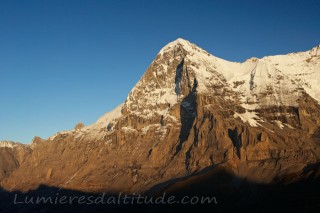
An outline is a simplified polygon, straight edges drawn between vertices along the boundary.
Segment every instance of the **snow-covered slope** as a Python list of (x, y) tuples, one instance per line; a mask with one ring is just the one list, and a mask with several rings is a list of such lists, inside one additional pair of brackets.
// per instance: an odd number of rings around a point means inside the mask
[(211, 80), (216, 77), (219, 72), (221, 79), (226, 79), (230, 87), (237, 91), (241, 92), (245, 97), (247, 101), (253, 101), (260, 93), (267, 92), (272, 92), (274, 96), (267, 99), (260, 100), (259, 105), (294, 105), (296, 97), (300, 94), (294, 89), (301, 88), (306, 90), (312, 97), (318, 101), (320, 100), (320, 89), (318, 85), (320, 85), (320, 45), (306, 52), (295, 53), (291, 53), (287, 55), (271, 56), (265, 57), (261, 59), (255, 58), (248, 59), (243, 63), (232, 62), (221, 59), (209, 54), (204, 50), (189, 42), (182, 39), (179, 39), (169, 44), (162, 49), (159, 54), (163, 55), (169, 50), (180, 44), (188, 53), (184, 59), (191, 62), (190, 68), (195, 70), (199, 86), (197, 91), (201, 93), (210, 92), (208, 88), (217, 82)]
[[(244, 113), (235, 113), (234, 118), (239, 117), (243, 122), (247, 122), (252, 126), (256, 126), (263, 120), (255, 110), (271, 107), (288, 106), (297, 106), (299, 98), (306, 92), (317, 101), (320, 102), (320, 46), (315, 47), (309, 51), (261, 58), (251, 58), (242, 63), (228, 61), (214, 56), (189, 41), (180, 38), (163, 47), (145, 73), (131, 91), (124, 103), (120, 104), (117, 108), (101, 117), (96, 123), (84, 128), (60, 133), (65, 134), (73, 133), (77, 139), (95, 139), (102, 138), (113, 131), (118, 119), (124, 116), (132, 115), (149, 120), (156, 117), (174, 122), (179, 121), (179, 117), (169, 112), (172, 107), (181, 102), (185, 105), (191, 104), (184, 100), (194, 87), (197, 93), (211, 95), (218, 94), (228, 100), (234, 100), (245, 109)], [(132, 129), (129, 123), (125, 128)], [(54, 139), (57, 135), (49, 138)], [(183, 68), (186, 72), (182, 73)]]
[(48, 140), (54, 140), (57, 136), (62, 135), (74, 134), (76, 139), (84, 139), (91, 140), (99, 138), (103, 138), (105, 134), (100, 130), (107, 129), (108, 131), (112, 131), (117, 119), (122, 116), (122, 112), (123, 104), (121, 104), (118, 106), (113, 110), (107, 113), (101, 117), (93, 124), (92, 125), (83, 127), (79, 129), (75, 129), (68, 131), (62, 131), (48, 138)]
[[(185, 40), (181, 39), (177, 39), (161, 49), (155, 61), (166, 57), (167, 53), (175, 48), (180, 47), (186, 51), (186, 55), (183, 62), (188, 65), (187, 69), (194, 71), (198, 82), (197, 92), (202, 93), (206, 93), (211, 92), (210, 87), (219, 84), (223, 84), (242, 94), (244, 104), (247, 102), (258, 102), (259, 105), (294, 105), (297, 98), (300, 94), (299, 88), (303, 88), (314, 98), (318, 101), (320, 100), (320, 90), (318, 85), (320, 85), (320, 47), (318, 46), (309, 51), (298, 53), (293, 53), (286, 55), (273, 56), (265, 57), (261, 59), (255, 58), (248, 59), (243, 63), (232, 62), (221, 59), (210, 54), (204, 50)], [(166, 87), (156, 90), (151, 90), (150, 101), (154, 105), (157, 103), (176, 103), (177, 97), (174, 90), (175, 86), (173, 81), (168, 81)], [(143, 78), (136, 86), (129, 95), (127, 103), (135, 96), (131, 93), (139, 93), (140, 87), (147, 85), (146, 93), (150, 90), (149, 86), (158, 82), (145, 82)], [(159, 72), (164, 75), (168, 74), (166, 64), (161, 64), (154, 73), (155, 78), (159, 79)], [(270, 93), (266, 94), (260, 95), (263, 93)]]
[[(193, 86), (193, 80), (197, 79), (197, 86), (196, 90), (198, 93), (211, 94), (219, 92), (217, 88), (221, 87), (221, 93), (228, 99), (237, 99), (241, 102), (241, 106), (247, 110), (246, 117), (254, 125), (256, 114), (248, 111), (274, 106), (297, 106), (298, 99), (306, 92), (319, 102), (320, 98), (319, 82), (320, 80), (320, 68), (319, 45), (308, 52), (294, 53), (286, 55), (265, 57), (261, 59), (255, 58), (249, 59), (242, 63), (227, 61), (212, 55), (194, 44), (179, 38), (162, 48), (150, 67), (130, 93), (125, 103), (125, 105), (130, 112), (142, 116), (152, 117), (155, 114), (166, 116), (168, 106), (172, 106), (184, 99), (186, 94), (180, 93), (181, 88), (180, 81), (182, 76), (178, 76), (179, 69), (173, 71), (171, 66), (178, 60), (186, 68), (188, 77), (190, 80), (190, 85)], [(224, 91), (232, 91), (235, 93), (227, 93)], [(167, 107), (159, 107), (165, 104)], [(242, 114), (239, 118), (245, 118)]]
[(24, 145), (23, 144), (11, 141), (0, 141), (0, 148), (14, 148), (20, 146), (26, 146)]
[[(310, 51), (282, 56), (265, 57), (261, 59), (251, 58), (242, 63), (230, 62), (214, 56), (186, 40), (178, 39), (163, 48), (156, 57), (122, 104), (112, 111), (104, 115), (93, 124), (89, 126), (76, 125), (75, 130), (60, 132), (46, 141), (35, 139), (30, 155), (14, 173), (2, 181), (2, 185), (11, 190), (36, 188), (41, 183), (51, 186), (64, 187), (70, 189), (90, 191), (115, 191), (144, 192), (157, 185), (182, 177), (187, 177), (208, 168), (224, 164), (238, 177), (258, 183), (272, 183), (287, 177), (282, 175), (287, 173), (292, 181), (292, 174), (301, 174), (313, 168), (309, 165), (318, 165), (320, 154), (319, 140), (320, 136), (320, 108), (316, 81), (319, 74), (319, 60), (318, 47)], [(13, 151), (8, 148), (1, 151)]]
[(302, 87), (308, 94), (319, 102), (320, 98), (320, 45), (319, 45), (306, 52), (291, 53), (286, 55), (270, 56), (262, 58), (261, 61), (262, 61), (273, 66), (278, 70), (282, 72), (297, 83), (299, 87)]

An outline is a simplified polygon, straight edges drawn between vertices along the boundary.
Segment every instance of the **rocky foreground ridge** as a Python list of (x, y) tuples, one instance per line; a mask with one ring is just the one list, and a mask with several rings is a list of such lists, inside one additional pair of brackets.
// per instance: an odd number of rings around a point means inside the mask
[(260, 184), (275, 184), (281, 182), (290, 183), (319, 177), (320, 141), (320, 47), (318, 46), (308, 51), (283, 55), (249, 59), (242, 63), (229, 62), (214, 56), (195, 45), (183, 39), (177, 39), (162, 48), (142, 77), (132, 90), (125, 101), (112, 111), (103, 116), (94, 124), (59, 133), (45, 140), (38, 138), (29, 146), (8, 147), (0, 144), (0, 173), (1, 187), (8, 191), (16, 190), (25, 191), (35, 189), (41, 184), (67, 189), (79, 190), (87, 192), (145, 192), (166, 182), (196, 175), (205, 169), (224, 168), (238, 178)]

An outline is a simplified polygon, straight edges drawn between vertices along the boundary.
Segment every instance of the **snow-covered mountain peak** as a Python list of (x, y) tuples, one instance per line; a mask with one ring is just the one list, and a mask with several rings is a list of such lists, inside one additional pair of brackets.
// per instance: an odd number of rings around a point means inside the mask
[[(194, 44), (186, 40), (179, 38), (163, 47), (157, 55), (147, 70), (128, 95), (124, 103), (111, 112), (106, 114), (92, 125), (60, 134), (74, 133), (77, 139), (84, 138), (93, 139), (105, 137), (116, 129), (119, 121), (123, 125), (124, 120), (131, 118), (142, 121), (148, 124), (155, 120), (165, 120), (169, 123), (175, 123), (179, 121), (179, 115), (175, 110), (181, 106), (192, 109), (192, 102), (186, 97), (195, 97), (199, 95), (219, 97), (222, 102), (233, 102), (238, 104), (247, 111), (243, 114), (234, 114), (243, 120), (254, 119), (260, 116), (253, 111), (269, 107), (290, 106), (297, 107), (299, 98), (306, 92), (319, 102), (320, 98), (320, 75), (319, 45), (308, 51), (283, 55), (267, 56), (260, 59), (253, 57), (242, 63), (232, 62), (216, 57)], [(124, 131), (132, 131), (132, 123), (124, 127)]]
[(20, 146), (25, 146), (22, 144), (17, 142), (9, 141), (0, 141), (0, 148), (14, 148)]
[(184, 39), (180, 38), (177, 39), (169, 43), (162, 48), (159, 53), (161, 54), (169, 50), (171, 50), (177, 46), (183, 46), (187, 48), (188, 46), (192, 46), (192, 44), (188, 41)]
[(191, 54), (200, 53), (209, 54), (209, 53), (196, 45), (187, 40), (180, 38), (177, 39), (171, 42), (166, 45), (159, 51), (159, 55), (161, 55), (167, 52), (176, 51), (180, 49), (182, 49), (187, 52), (185, 53)]
[[(303, 88), (314, 98), (318, 100), (320, 96), (316, 90), (316, 85), (319, 78), (313, 78), (319, 75), (319, 58), (317, 57), (319, 49), (318, 46), (309, 51), (289, 54), (285, 55), (267, 56), (260, 59), (254, 57), (249, 59), (242, 63), (232, 62), (216, 57), (194, 44), (186, 40), (179, 38), (163, 47), (145, 74), (130, 93), (126, 101), (129, 111), (141, 108), (139, 111), (145, 111), (146, 105), (154, 106), (168, 103), (172, 106), (182, 100), (187, 93), (179, 93), (179, 91), (185, 90), (183, 83), (189, 83), (189, 88), (193, 86), (193, 81), (197, 80), (197, 93), (214, 94), (217, 87), (224, 88), (242, 94), (244, 102), (249, 102), (263, 105), (297, 105), (296, 101), (300, 95), (299, 88)], [(139, 99), (143, 96), (144, 100)]]

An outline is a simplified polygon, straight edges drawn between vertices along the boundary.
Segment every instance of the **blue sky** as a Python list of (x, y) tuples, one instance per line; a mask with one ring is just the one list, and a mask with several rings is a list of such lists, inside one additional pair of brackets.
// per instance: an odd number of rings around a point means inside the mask
[(242, 61), (253, 56), (260, 57), (269, 55), (308, 50), (320, 43), (320, 1), (269, 0), (251, 1), (224, 0), (216, 1), (179, 1), (141, 0), (137, 1), (69, 0), (45, 0), (29, 1), (1, 0), (0, 6), (0, 140), (8, 139), (28, 143), (37, 135), (45, 138), (61, 130), (72, 129), (78, 121), (90, 125), (99, 117), (125, 100), (126, 96), (140, 78), (160, 49), (169, 42), (179, 37), (189, 40), (217, 56), (233, 61)]

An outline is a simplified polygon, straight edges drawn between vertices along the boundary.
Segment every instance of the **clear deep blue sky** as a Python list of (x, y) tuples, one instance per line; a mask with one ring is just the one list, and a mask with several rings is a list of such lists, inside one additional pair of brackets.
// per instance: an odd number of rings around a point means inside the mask
[(217, 56), (234, 61), (242, 61), (253, 56), (259, 57), (290, 52), (308, 50), (320, 43), (320, 1), (285, 1), (281, 0), (251, 1), (224, 0), (216, 1), (166, 1), (154, 0), (125, 1), (79, 0), (69, 1), (47, 0), (29, 1), (1, 0), (0, 6), (0, 140), (8, 139), (28, 143), (36, 135), (46, 138), (58, 131), (73, 128), (76, 123), (82, 121), (87, 125), (92, 123), (99, 117), (125, 100), (126, 96), (142, 75), (160, 49), (169, 42), (179, 37), (189, 40)]

